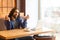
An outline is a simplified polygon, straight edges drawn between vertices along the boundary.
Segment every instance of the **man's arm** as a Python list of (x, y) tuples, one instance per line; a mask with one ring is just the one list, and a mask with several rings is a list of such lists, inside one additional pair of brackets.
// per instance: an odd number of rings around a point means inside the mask
[(29, 20), (29, 15), (25, 16), (20, 16), (23, 18), (27, 20), (28, 18)]
[(10, 20), (8, 16), (6, 14), (5, 19), (5, 25), (8, 31), (9, 29), (10, 31)]

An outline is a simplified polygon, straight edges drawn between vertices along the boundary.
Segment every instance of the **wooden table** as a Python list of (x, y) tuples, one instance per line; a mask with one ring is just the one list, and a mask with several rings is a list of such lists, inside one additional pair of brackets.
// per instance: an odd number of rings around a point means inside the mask
[(0, 31), (0, 38), (4, 39), (5, 40), (9, 40), (10, 39), (22, 37), (33, 35), (44, 33), (53, 32), (51, 31), (38, 31), (40, 30), (31, 31), (29, 32), (22, 29), (12, 29), (14, 30), (10, 30)]

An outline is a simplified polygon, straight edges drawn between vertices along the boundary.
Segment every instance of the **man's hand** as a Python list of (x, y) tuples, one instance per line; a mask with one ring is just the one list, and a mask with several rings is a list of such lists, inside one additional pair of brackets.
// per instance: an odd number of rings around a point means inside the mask
[(29, 19), (29, 15), (28, 16), (27, 14), (26, 19)]
[(29, 19), (29, 15), (25, 16), (22, 17), (25, 19)]
[(6, 20), (8, 20), (9, 22), (10, 19), (6, 14), (5, 19)]

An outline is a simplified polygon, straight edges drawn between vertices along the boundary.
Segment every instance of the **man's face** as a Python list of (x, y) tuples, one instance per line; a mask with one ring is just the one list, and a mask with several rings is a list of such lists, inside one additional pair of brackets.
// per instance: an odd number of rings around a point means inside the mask
[(19, 13), (19, 11), (20, 10), (16, 9), (13, 15), (15, 17), (17, 17)]

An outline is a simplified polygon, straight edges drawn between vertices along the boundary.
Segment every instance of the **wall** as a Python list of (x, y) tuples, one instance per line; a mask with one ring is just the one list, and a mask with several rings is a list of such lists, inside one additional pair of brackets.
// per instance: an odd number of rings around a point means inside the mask
[(37, 22), (38, 18), (38, 0), (26, 0), (26, 16), (27, 14), (31, 17), (26, 21), (28, 22), (27, 26), (28, 28), (32, 28), (36, 27)]

